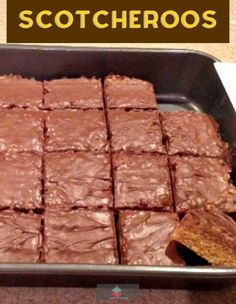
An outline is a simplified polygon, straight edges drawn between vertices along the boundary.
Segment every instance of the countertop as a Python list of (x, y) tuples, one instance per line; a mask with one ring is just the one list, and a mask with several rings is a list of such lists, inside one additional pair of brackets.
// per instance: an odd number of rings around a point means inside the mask
[[(40, 304), (44, 303), (51, 304), (73, 304), (114, 303), (121, 303), (118, 301), (97, 301), (96, 296), (96, 289), (88, 288), (32, 288), (2, 287), (0, 290), (0, 303), (7, 304)], [(122, 303), (149, 304), (178, 304), (195, 304), (199, 303), (210, 304), (231, 304), (236, 303), (236, 286), (226, 289), (211, 291), (170, 290), (141, 290), (138, 299), (131, 301), (122, 301)], [(209, 53), (224, 61), (236, 62), (236, 0), (231, 0), (230, 38), (230, 43), (226, 44), (157, 44), (159, 43), (150, 44), (72, 44), (72, 46), (83, 46), (114, 47), (130, 47), (153, 48), (187, 48), (199, 50)], [(6, 43), (6, 0), (0, 0), (0, 43)]]
[(1, 288), (0, 293), (1, 303), (6, 304), (43, 304), (41, 303), (50, 304), (92, 304), (96, 303), (101, 304), (111, 303), (148, 304), (202, 304), (200, 303), (209, 304), (234, 304), (236, 297), (236, 285), (234, 288), (212, 291), (203, 291), (175, 290), (141, 290), (137, 299), (133, 300), (126, 300), (120, 301), (116, 300), (106, 301), (98, 301), (96, 298), (96, 289), (72, 288), (12, 288)]

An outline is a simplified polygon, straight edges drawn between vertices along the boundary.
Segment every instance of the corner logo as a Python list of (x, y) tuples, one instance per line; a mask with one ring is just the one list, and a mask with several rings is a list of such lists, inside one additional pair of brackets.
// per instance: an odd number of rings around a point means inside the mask
[(114, 283), (112, 284), (98, 284), (97, 287), (97, 299), (100, 300), (113, 300), (116, 302), (117, 299), (118, 301), (122, 300), (127, 300), (134, 299), (138, 297), (139, 289), (139, 285), (137, 284), (122, 284)]
[(122, 294), (122, 292), (121, 287), (120, 289), (117, 285), (116, 287), (112, 289), (112, 296), (115, 298), (120, 298)]

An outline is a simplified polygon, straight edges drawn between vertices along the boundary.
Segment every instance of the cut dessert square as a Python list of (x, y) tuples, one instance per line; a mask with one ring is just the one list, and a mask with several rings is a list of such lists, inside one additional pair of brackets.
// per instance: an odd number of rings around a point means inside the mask
[(110, 110), (108, 113), (108, 119), (110, 127), (111, 134), (111, 138), (112, 150), (115, 152), (125, 151), (126, 152), (156, 152), (166, 154), (166, 150), (162, 140), (162, 132), (158, 112), (154, 111), (142, 111), (138, 110), (134, 111), (127, 111), (120, 109), (115, 110)]
[(215, 207), (219, 210), (226, 212), (236, 212), (236, 189), (230, 179), (230, 175), (231, 169), (223, 160), (219, 159), (199, 157), (183, 156), (174, 156), (170, 158), (170, 162), (173, 181), (176, 209), (177, 213), (182, 213), (194, 208), (202, 207), (209, 208)]
[(0, 76), (0, 107), (3, 108), (19, 107), (38, 108), (42, 107), (43, 101), (43, 87), (42, 82), (31, 79), (22, 78), (19, 76)]
[(173, 211), (172, 200), (171, 184), (167, 159), (166, 155), (150, 154), (137, 155), (133, 154), (126, 154), (120, 153), (113, 156), (115, 191), (115, 208), (120, 209), (140, 209)]
[(45, 156), (45, 202), (46, 206), (73, 207), (75, 206), (87, 208), (113, 208), (111, 175), (110, 158), (108, 154), (96, 154), (85, 152), (68, 152), (66, 153), (50, 153)]
[(75, 108), (79, 109), (98, 108), (103, 108), (103, 98), (101, 80), (94, 78), (88, 78), (82, 77), (80, 78), (73, 78), (69, 79), (67, 78), (57, 79), (49, 81), (45, 81), (44, 84), (45, 93), (44, 98), (44, 108), (54, 109)]
[(186, 214), (179, 225), (175, 230), (172, 236), (172, 238), (190, 249), (213, 265), (218, 266), (236, 267), (236, 223), (228, 216), (215, 210), (211, 210), (195, 209)]
[(16, 212), (11, 210), (0, 211), (0, 262), (11, 263), (34, 263), (39, 262), (40, 254), (42, 246), (41, 223), (41, 216), (37, 214)]
[(16, 154), (4, 154), (0, 155), (0, 186), (1, 190), (0, 197), (0, 207), (3, 208), (5, 207), (29, 209), (42, 207), (42, 200), (41, 196), (42, 188), (42, 157), (38, 155), (34, 154), (26, 153), (20, 153)]
[(111, 75), (106, 77), (104, 85), (105, 95), (106, 104), (108, 108), (126, 108), (147, 109), (157, 109), (157, 105), (156, 98), (153, 86), (150, 82), (139, 79), (122, 76), (115, 75)]
[(44, 124), (43, 113), (39, 111), (26, 110), (20, 109), (8, 109), (4, 110), (0, 110), (0, 152), (8, 152), (12, 153), (21, 152), (43, 152), (44, 146), (44, 139), (43, 135), (44, 131)]
[(56, 209), (51, 210), (47, 209), (45, 215), (44, 257), (44, 261), (48, 263), (68, 263), (103, 264), (118, 264), (116, 242), (116, 238), (113, 213), (109, 211), (94, 211), (82, 209), (68, 211)]
[(46, 123), (47, 132), (46, 145), (46, 150), (50, 152), (53, 151), (93, 151), (104, 152), (109, 150), (109, 145), (107, 139), (107, 130), (105, 120), (105, 115), (103, 111), (95, 110), (58, 110), (50, 112), (47, 116)]
[(198, 156), (217, 157), (221, 158), (228, 159), (229, 157), (228, 145), (222, 141), (219, 132), (219, 128), (218, 124), (213, 117), (203, 113), (191, 112), (164, 112), (161, 113), (164, 136), (166, 141), (167, 149), (169, 155), (191, 155)]
[(178, 223), (178, 218), (176, 214), (172, 213), (161, 213), (150, 211), (135, 211), (127, 210), (125, 211), (120, 211), (119, 216), (119, 226), (121, 241), (121, 258), (123, 264), (159, 265), (184, 265), (184, 262), (178, 253), (175, 242), (171, 242), (171, 236)]

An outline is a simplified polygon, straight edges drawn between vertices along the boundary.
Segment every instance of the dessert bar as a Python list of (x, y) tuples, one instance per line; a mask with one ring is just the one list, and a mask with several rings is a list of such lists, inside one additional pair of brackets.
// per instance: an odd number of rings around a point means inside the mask
[(69, 79), (67, 78), (57, 79), (49, 81), (45, 81), (44, 84), (45, 95), (44, 96), (44, 107), (48, 109), (54, 109), (75, 108), (79, 109), (94, 108), (103, 108), (103, 98), (101, 80), (94, 78), (88, 78), (82, 77), (80, 78), (73, 78)]
[(171, 236), (178, 223), (178, 218), (176, 214), (172, 213), (159, 213), (151, 211), (135, 211), (127, 210), (119, 212), (119, 226), (121, 242), (121, 260), (123, 264), (160, 265), (184, 265), (184, 262), (177, 250), (175, 242), (171, 242)]
[(76, 206), (88, 208), (113, 208), (111, 177), (110, 159), (109, 154), (97, 154), (82, 152), (68, 152), (66, 153), (50, 153), (45, 156), (45, 202), (46, 206), (72, 207)]
[(113, 157), (115, 192), (115, 209), (141, 209), (165, 211), (173, 211), (172, 200), (171, 184), (167, 159), (167, 157), (163, 155), (153, 154), (148, 154), (140, 155), (117, 153)]
[(26, 110), (20, 109), (8, 109), (4, 110), (0, 110), (0, 152), (8, 152), (12, 153), (21, 152), (36, 152), (41, 153), (44, 149), (44, 124), (43, 113), (39, 111)]
[(41, 216), (36, 214), (31, 213), (23, 213), (10, 210), (0, 211), (0, 262), (11, 263), (34, 263), (39, 262), (42, 246), (41, 223)]
[(228, 149), (228, 145), (222, 141), (219, 132), (219, 127), (216, 121), (212, 117), (208, 115), (203, 113), (191, 112), (161, 112), (164, 136), (166, 142), (168, 154), (173, 155), (177, 154), (184, 155), (204, 156), (211, 157), (217, 157), (221, 158), (228, 159), (229, 155)]
[(42, 107), (43, 101), (43, 87), (42, 82), (38, 81), (34, 79), (30, 79), (22, 78), (18, 76), (0, 76), (0, 108), (10, 108), (14, 107), (29, 108), (38, 108)]
[(142, 152), (156, 152), (166, 154), (166, 150), (163, 144), (162, 133), (158, 112), (154, 111), (142, 111), (138, 110), (134, 111), (127, 111), (120, 109), (115, 110), (110, 110), (108, 113), (108, 121), (110, 126), (112, 150), (115, 152), (120, 152), (120, 151), (141, 153)]
[(91, 211), (83, 209), (67, 211), (56, 209), (47, 209), (45, 216), (44, 257), (44, 261), (48, 263), (74, 263), (97, 264), (117, 264), (118, 262), (116, 245), (115, 226), (114, 227), (113, 213), (108, 211)]
[(178, 227), (175, 230), (172, 236), (173, 239), (179, 242), (193, 251), (213, 265), (218, 266), (225, 266), (236, 267), (236, 223), (228, 216), (218, 211), (214, 210), (209, 211), (201, 209), (196, 209), (189, 212), (185, 216)]
[(157, 105), (156, 98), (153, 86), (150, 82), (139, 79), (134, 78), (130, 78), (123, 76), (111, 75), (105, 78), (104, 87), (105, 99), (107, 108), (125, 108), (148, 109), (157, 109)]
[(107, 130), (105, 122), (105, 115), (103, 111), (95, 110), (85, 110), (87, 111), (79, 110), (58, 110), (50, 112), (47, 116), (46, 123), (47, 134), (46, 143), (46, 151), (66, 151), (70, 150), (75, 151), (94, 151), (103, 152), (108, 151), (109, 147), (107, 139)]
[(220, 159), (187, 156), (183, 157), (177, 156), (172, 156), (170, 160), (174, 189), (176, 209), (178, 213), (182, 213), (192, 209), (201, 207), (210, 208), (214, 207), (225, 212), (236, 212), (236, 189), (230, 179), (231, 170), (227, 163)]
[(39, 155), (28, 153), (20, 153), (16, 154), (0, 154), (0, 186), (1, 190), (0, 197), (0, 206), (1, 208), (5, 207), (29, 209), (39, 208), (42, 207), (42, 157)]

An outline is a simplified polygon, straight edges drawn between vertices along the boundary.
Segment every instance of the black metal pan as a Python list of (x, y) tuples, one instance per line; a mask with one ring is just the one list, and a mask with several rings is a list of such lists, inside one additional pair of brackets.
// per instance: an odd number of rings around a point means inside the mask
[[(234, 182), (236, 178), (236, 115), (233, 107), (222, 85), (213, 65), (217, 59), (209, 55), (199, 52), (187, 50), (132, 49), (85, 48), (16, 46), (2, 45), (0, 49), (0, 74), (19, 74), (26, 77), (34, 77), (38, 79), (49, 79), (63, 77), (94, 76), (103, 77), (110, 73), (122, 74), (148, 80), (154, 83), (161, 110), (192, 110), (211, 114), (220, 123), (222, 136), (224, 140), (230, 143), (233, 155)], [(99, 283), (137, 283), (144, 287), (166, 288), (216, 288), (230, 285), (236, 281), (236, 268), (196, 267), (175, 267), (108, 265), (38, 264), (0, 264), (0, 285), (43, 286), (59, 285), (68, 286), (94, 286)]]

